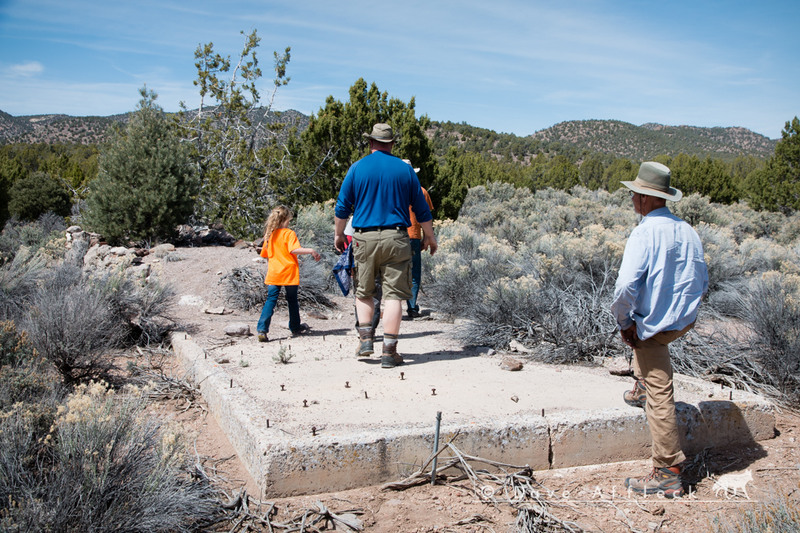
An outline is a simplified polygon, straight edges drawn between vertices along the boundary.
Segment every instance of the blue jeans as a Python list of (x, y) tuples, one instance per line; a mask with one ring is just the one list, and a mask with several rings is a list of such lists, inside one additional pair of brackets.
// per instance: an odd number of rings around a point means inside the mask
[(294, 333), (299, 332), (301, 325), (299, 312), (298, 291), (298, 285), (286, 286), (281, 286), (269, 285), (267, 298), (262, 310), (260, 318), (258, 322), (257, 329), (257, 333), (268, 333), (271, 321), (281, 288), (284, 288), (289, 311), (289, 329)]
[(417, 299), (421, 281), (421, 239), (410, 239), (412, 251), (412, 265), (411, 269), (412, 283), (412, 294), (411, 299), (407, 300), (408, 311), (419, 311), (419, 308), (417, 304)]

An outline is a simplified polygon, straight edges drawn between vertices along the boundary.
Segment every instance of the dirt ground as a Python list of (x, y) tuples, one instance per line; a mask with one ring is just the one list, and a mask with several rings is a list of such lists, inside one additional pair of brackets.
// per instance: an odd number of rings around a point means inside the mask
[[(624, 491), (624, 477), (644, 475), (650, 467), (647, 460), (564, 469), (532, 472), (532, 485), (548, 512), (578, 531), (662, 531), (666, 532), (711, 531), (717, 521), (734, 520), (744, 512), (777, 497), (800, 502), (800, 415), (784, 411), (777, 415), (776, 437), (744, 449), (710, 450), (692, 458), (684, 474), (692, 493), (673, 502), (652, 496), (631, 498)], [(336, 514), (354, 513), (365, 531), (374, 532), (502, 532), (519, 530), (517, 523), (519, 513), (499, 487), (486, 482), (475, 486), (470, 480), (448, 480), (431, 487), (430, 482), (402, 490), (388, 490), (375, 486), (333, 493), (274, 499), (260, 493), (214, 418), (199, 406), (182, 412), (178, 402), (166, 402), (161, 407), (164, 416), (181, 425), (204, 468), (231, 496), (245, 492), (251, 497), (250, 509), (263, 515), (272, 507), (274, 524), (299, 520), (308, 509), (317, 509), (319, 502)], [(198, 305), (212, 309), (227, 306), (220, 279), (235, 266), (259, 266), (257, 252), (252, 248), (203, 247), (177, 249), (169, 258), (146, 257), (154, 275), (175, 287), (182, 302), (174, 308), (173, 317), (189, 328), (195, 338), (210, 343), (221, 341), (218, 316), (196, 312)], [(746, 478), (735, 495), (721, 487), (734, 478), (720, 476), (750, 473), (752, 480)], [(248, 313), (233, 310), (225, 319), (255, 324), (257, 310)], [(317, 342), (341, 342), (335, 336), (322, 337)], [(340, 310), (344, 320), (349, 320), (348, 309)], [(304, 321), (308, 310), (300, 308)], [(171, 370), (180, 378), (180, 370)]]

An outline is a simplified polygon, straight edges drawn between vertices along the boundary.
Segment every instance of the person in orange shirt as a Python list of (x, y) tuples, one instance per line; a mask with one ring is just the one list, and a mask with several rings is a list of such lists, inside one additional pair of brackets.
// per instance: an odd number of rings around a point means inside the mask
[[(408, 232), (412, 250), (412, 266), (411, 270), (412, 280), (412, 294), (411, 299), (407, 300), (407, 314), (409, 318), (416, 318), (421, 316), (419, 307), (417, 303), (417, 299), (421, 283), (421, 249), (422, 229), (414, 214), (413, 210), (409, 207), (409, 212), (411, 224), (408, 228)], [(424, 187), (420, 187), (423, 195), (432, 213), (433, 205), (429, 194)], [(414, 168), (408, 159), (402, 160)], [(419, 167), (414, 169), (415, 173), (419, 172)]]
[(268, 259), (268, 267), (265, 283), (268, 287), (268, 294), (257, 327), (259, 342), (267, 342), (270, 323), (282, 286), (284, 289), (289, 311), (289, 328), (293, 335), (299, 335), (309, 330), (308, 325), (300, 323), (298, 295), (299, 277), (299, 268), (298, 255), (309, 254), (318, 262), (322, 256), (313, 249), (301, 247), (295, 232), (287, 228), (293, 217), (291, 210), (285, 206), (281, 205), (273, 209), (267, 220), (263, 244), (260, 255)]

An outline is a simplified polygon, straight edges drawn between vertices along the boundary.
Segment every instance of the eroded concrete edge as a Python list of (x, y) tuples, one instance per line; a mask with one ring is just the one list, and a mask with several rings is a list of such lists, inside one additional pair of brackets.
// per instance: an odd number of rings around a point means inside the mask
[[(433, 450), (433, 430), (384, 428), (336, 439), (323, 436), (296, 438), (275, 438), (266, 427), (266, 419), (246, 393), (233, 382), (227, 373), (185, 334), (173, 334), (173, 349), (183, 360), (191, 379), (198, 385), (212, 413), (257, 484), (270, 497), (343, 490), (402, 479), (416, 470), (429, 458)], [(638, 409), (621, 408), (592, 411), (569, 411), (542, 416), (518, 417), (478, 426), (441, 426), (440, 445), (450, 441), (463, 453), (512, 465), (527, 465), (536, 470), (649, 458), (650, 439), (644, 412)], [(756, 395), (736, 390), (734, 401), (717, 399), (690, 404), (678, 402), (677, 408), (684, 450), (692, 455), (706, 448), (749, 445), (774, 436), (775, 418), (773, 404)], [(692, 388), (718, 399), (720, 394), (701, 380), (676, 375), (676, 386)]]

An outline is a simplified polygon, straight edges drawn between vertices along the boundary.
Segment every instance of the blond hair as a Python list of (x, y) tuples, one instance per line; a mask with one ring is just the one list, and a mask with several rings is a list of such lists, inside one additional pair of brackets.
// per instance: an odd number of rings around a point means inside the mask
[(265, 225), (264, 243), (268, 243), (273, 231), (283, 226), (286, 222), (290, 221), (293, 217), (292, 211), (287, 207), (283, 205), (279, 205), (273, 209), (269, 216)]

